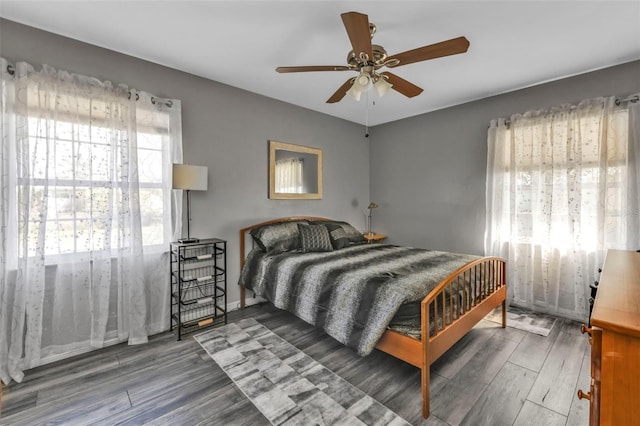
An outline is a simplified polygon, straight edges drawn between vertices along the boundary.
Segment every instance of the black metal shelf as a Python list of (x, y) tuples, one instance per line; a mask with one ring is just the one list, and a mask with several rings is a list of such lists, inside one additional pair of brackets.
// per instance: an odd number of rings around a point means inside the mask
[(217, 238), (201, 240), (196, 243), (183, 243), (175, 242), (170, 244), (170, 265), (171, 297), (170, 328), (177, 331), (179, 341), (184, 334), (205, 328), (227, 323), (226, 300), (227, 293), (226, 282), (226, 241)]
[[(221, 325), (226, 324), (226, 315), (224, 316), (207, 316), (198, 318), (194, 320), (188, 321), (181, 321), (181, 331), (182, 335), (194, 332), (202, 329)], [(179, 321), (174, 314), (171, 319), (177, 322)]]
[[(220, 286), (216, 286), (215, 283), (210, 283), (205, 286), (201, 286), (186, 288), (179, 292), (172, 292), (172, 296), (175, 301), (179, 301), (184, 306), (196, 303), (202, 305), (211, 300), (211, 303), (221, 304), (220, 299), (227, 295), (224, 288)], [(211, 294), (218, 295), (215, 297)], [(214, 290), (213, 286), (217, 287)]]

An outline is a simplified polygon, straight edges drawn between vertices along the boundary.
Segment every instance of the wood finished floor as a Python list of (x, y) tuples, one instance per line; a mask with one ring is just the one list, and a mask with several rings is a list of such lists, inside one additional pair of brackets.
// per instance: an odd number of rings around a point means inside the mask
[[(431, 417), (425, 421), (420, 415), (420, 374), (418, 369), (379, 351), (362, 358), (323, 333), (286, 312), (265, 304), (230, 313), (229, 321), (253, 317), (294, 345), (415, 425), (588, 425), (588, 403), (575, 397), (578, 388), (589, 389), (589, 345), (586, 337), (580, 334), (578, 323), (559, 319), (548, 337), (543, 337), (483, 320), (431, 367)], [(136, 346), (118, 345), (28, 371), (22, 383), (9, 386), (4, 392), (0, 425), (77, 424), (113, 425), (118, 424), (227, 425), (268, 425), (267, 421), (190, 336), (179, 342), (171, 332), (150, 337), (149, 344)]]

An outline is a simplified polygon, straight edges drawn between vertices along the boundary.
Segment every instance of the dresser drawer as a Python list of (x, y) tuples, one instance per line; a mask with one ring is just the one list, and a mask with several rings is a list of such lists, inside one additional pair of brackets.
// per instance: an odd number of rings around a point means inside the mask
[(640, 397), (637, 390), (640, 382), (640, 338), (606, 330), (602, 330), (601, 379), (599, 414), (600, 425), (622, 425), (627, 426), (640, 425)]
[(589, 335), (589, 342), (591, 345), (591, 353), (590, 374), (591, 376), (589, 392), (587, 394), (582, 390), (578, 390), (578, 399), (589, 399), (590, 411), (589, 426), (596, 426), (600, 425), (601, 377), (602, 331), (598, 327), (588, 328), (583, 325), (581, 329), (583, 333), (587, 332)]

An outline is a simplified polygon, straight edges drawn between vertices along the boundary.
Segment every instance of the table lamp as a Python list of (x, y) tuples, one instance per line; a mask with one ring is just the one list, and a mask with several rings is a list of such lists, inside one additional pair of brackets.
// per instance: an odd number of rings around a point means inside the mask
[(372, 202), (366, 207), (370, 210), (369, 211), (367, 227), (368, 227), (367, 232), (368, 236), (373, 234), (372, 229), (372, 209), (374, 209), (379, 207), (376, 203)]
[(183, 243), (195, 243), (199, 242), (199, 238), (192, 238), (190, 235), (190, 220), (191, 222), (190, 206), (191, 202), (190, 197), (190, 192), (194, 190), (199, 191), (206, 191), (208, 186), (207, 177), (208, 168), (204, 166), (198, 166), (186, 164), (178, 164), (174, 163), (172, 170), (172, 188), (175, 189), (186, 190), (187, 198), (187, 217), (188, 215), (187, 230), (188, 234), (186, 238), (179, 239), (178, 242)]

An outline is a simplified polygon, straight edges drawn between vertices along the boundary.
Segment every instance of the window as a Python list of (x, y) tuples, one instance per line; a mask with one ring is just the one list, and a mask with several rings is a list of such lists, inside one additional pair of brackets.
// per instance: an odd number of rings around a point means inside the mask
[[(170, 185), (165, 181), (169, 164), (168, 139), (162, 135), (168, 133), (169, 119), (168, 114), (156, 113), (153, 126), (139, 125), (135, 135), (130, 135), (126, 126), (105, 127), (99, 120), (73, 122), (42, 117), (29, 117), (27, 126), (29, 146), (23, 157), (24, 162), (18, 172), (18, 185), (19, 215), (27, 214), (29, 220), (20, 222), (19, 233), (28, 232), (28, 239), (19, 241), (20, 254), (26, 242), (28, 256), (36, 255), (37, 240), (44, 230), (45, 255), (60, 255), (119, 247), (122, 234), (113, 230), (114, 223), (123, 213), (118, 205), (127, 205), (139, 197), (142, 240), (145, 246), (166, 246), (170, 223), (164, 219), (169, 213)], [(132, 140), (138, 145), (134, 156), (137, 160), (137, 176), (126, 176), (128, 156), (124, 151), (129, 149)], [(137, 187), (129, 187), (129, 182), (138, 180)]]
[[(620, 229), (625, 226), (624, 201), (627, 175), (626, 166), (626, 148), (614, 142), (603, 150), (598, 140), (601, 136), (599, 130), (602, 118), (599, 114), (582, 116), (579, 121), (567, 119), (562, 114), (549, 121), (539, 121), (505, 131), (507, 140), (512, 140), (513, 153), (507, 163), (514, 165), (514, 181), (513, 202), (515, 221), (511, 241), (515, 242), (551, 246), (564, 253), (574, 246), (593, 253), (598, 247), (598, 222), (602, 216), (607, 217), (608, 227)], [(611, 119), (615, 126), (615, 138), (619, 141), (628, 141), (628, 110), (621, 109), (614, 112)], [(615, 247), (626, 246), (626, 233), (614, 232), (608, 242)], [(598, 202), (600, 190), (606, 191), (606, 202)], [(504, 229), (508, 234), (512, 230)]]
[(610, 97), (585, 100), (575, 105), (563, 105), (545, 110), (513, 115), (509, 126), (503, 119), (492, 122), (488, 134), (487, 193), (487, 212), (485, 232), (485, 254), (507, 258), (510, 281), (510, 301), (518, 306), (581, 320), (588, 312), (589, 285), (593, 281), (608, 249), (637, 249), (640, 228), (636, 153), (640, 152), (639, 142), (628, 129), (634, 121), (634, 109)]
[(169, 232), (165, 232), (165, 227), (170, 225), (164, 219), (168, 214), (168, 204), (170, 183), (164, 181), (163, 176), (168, 176), (167, 166), (171, 161), (162, 161), (168, 157), (166, 143), (160, 134), (140, 133), (137, 134), (138, 148), (139, 186), (143, 245), (161, 245), (166, 246), (170, 242), (165, 239)]
[(142, 343), (147, 341), (147, 335), (167, 329), (168, 304), (163, 302), (170, 294), (169, 269), (165, 254), (169, 241), (178, 238), (181, 222), (182, 193), (171, 190), (171, 163), (182, 162), (181, 101), (172, 99), (158, 99), (146, 92), (43, 65), (40, 71), (24, 61), (11, 65), (0, 56), (1, 99), (0, 190), (0, 267), (2, 275), (0, 279), (0, 318), (0, 371), (4, 377), (22, 379), (22, 369), (117, 342)]

